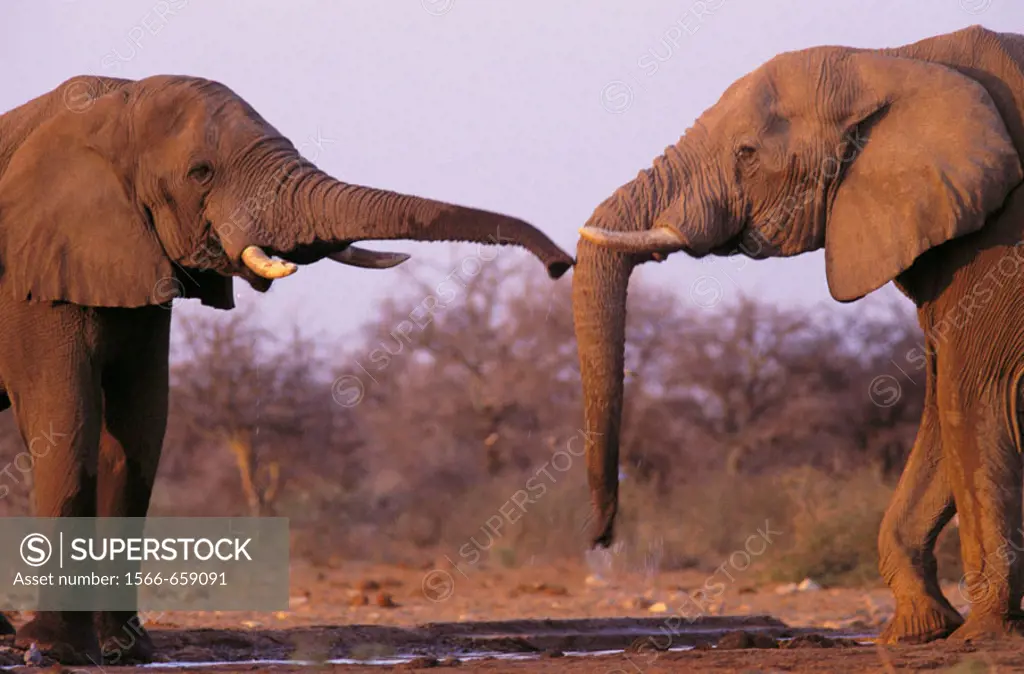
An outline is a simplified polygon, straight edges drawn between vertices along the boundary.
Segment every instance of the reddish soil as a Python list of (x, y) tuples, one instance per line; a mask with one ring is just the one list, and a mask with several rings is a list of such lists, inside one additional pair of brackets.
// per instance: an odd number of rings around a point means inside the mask
[[(886, 589), (826, 589), (780, 594), (775, 586), (753, 587), (736, 577), (701, 615), (687, 594), (705, 585), (707, 574), (684, 572), (651, 576), (622, 574), (597, 583), (583, 567), (553, 566), (509, 570), (477, 566), (462, 573), (450, 567), (434, 570), (347, 564), (333, 569), (296, 566), (292, 573), (292, 610), (270, 614), (177, 612), (144, 615), (162, 656), (173, 662), (236, 662), (211, 668), (148, 667), (145, 671), (381, 672), (456, 666), (462, 671), (642, 673), (667, 672), (883, 672), (902, 671), (995, 672), (1024, 671), (1024, 643), (968, 644), (941, 643), (917, 647), (879, 648), (869, 642), (891, 612), (892, 601)], [(420, 656), (419, 662), (390, 665), (328, 664), (324, 660), (343, 659), (354, 661)], [(857, 642), (808, 638), (808, 633), (858, 637)], [(299, 660), (317, 665), (254, 664), (251, 660)], [(966, 604), (954, 585), (943, 588), (955, 606)], [(654, 644), (676, 648), (704, 644), (693, 650), (660, 652)], [(731, 635), (715, 650), (703, 650), (738, 629), (751, 636)], [(576, 651), (615, 650), (614, 654), (578, 656)], [(22, 655), (4, 648), (10, 665)], [(133, 669), (107, 665), (104, 672), (121, 672)], [(749, 648), (726, 649), (728, 643)], [(472, 652), (490, 659), (472, 659)]]

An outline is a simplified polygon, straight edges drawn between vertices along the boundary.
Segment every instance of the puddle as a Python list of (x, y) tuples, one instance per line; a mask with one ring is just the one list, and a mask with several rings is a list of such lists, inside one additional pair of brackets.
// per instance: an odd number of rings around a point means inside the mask
[(874, 635), (842, 633), (826, 629), (792, 628), (769, 616), (706, 617), (690, 622), (670, 617), (630, 619), (526, 620), (426, 624), (407, 627), (375, 625), (312, 626), (275, 630), (210, 629), (156, 629), (151, 632), (157, 651), (170, 660), (146, 665), (140, 669), (169, 670), (216, 669), (220, 667), (314, 667), (320, 665), (402, 665), (418, 658), (455, 659), (465, 662), (487, 658), (506, 661), (550, 659), (554, 650), (569, 658), (592, 657), (620, 654), (638, 640), (649, 636), (672, 652), (689, 651), (702, 642), (716, 643), (723, 634), (739, 630), (769, 636), (781, 643), (806, 634), (845, 638), (869, 644)]
[[(180, 669), (201, 668), (212, 668), (232, 666), (292, 666), (347, 665), (392, 666), (406, 664), (423, 655), (408, 654), (408, 655), (385, 658), (358, 659), (352, 658), (337, 658), (320, 662), (308, 660), (241, 660), (237, 661), (181, 662), (154, 663), (142, 667), (151, 669), (166, 668)], [(455, 657), (464, 663), (487, 658), (502, 661), (519, 661), (544, 659), (544, 654), (503, 653), (499, 652), (473, 652), (460, 654), (440, 655), (436, 654), (431, 656), (440, 659), (444, 657)], [(564, 657), (597, 657), (622, 654), (624, 649), (609, 649), (590, 651), (569, 651), (563, 652)], [(860, 645), (869, 646), (873, 644), (874, 635), (847, 635), (842, 638), (852, 639)], [(669, 648), (667, 652), (686, 652), (695, 648), (689, 645)], [(781, 643), (792, 639), (777, 639)]]
[[(390, 666), (406, 664), (422, 655), (407, 655), (388, 658), (365, 659), (343, 658), (332, 659), (321, 662), (302, 660), (245, 660), (237, 661), (181, 662), (154, 663), (142, 666), (143, 668), (156, 669), (170, 668), (177, 669), (253, 666), (318, 666), (327, 664), (332, 665), (369, 665)], [(506, 653), (472, 653), (456, 656), (463, 662), (490, 658), (508, 661), (539, 659), (538, 655)], [(568, 657), (591, 656), (621, 653), (621, 651), (606, 651), (604, 652), (594, 652), (564, 653)]]
[[(391, 666), (405, 664), (422, 655), (407, 655), (399, 657), (368, 659), (338, 658), (322, 662), (299, 660), (244, 660), (240, 661), (180, 662), (156, 663), (141, 666), (152, 669), (172, 668), (177, 669), (248, 666), (315, 666), (328, 664), (333, 665), (368, 665)], [(543, 655), (535, 654), (501, 653), (493, 652), (464, 653), (456, 656), (463, 663), (487, 658), (504, 661), (541, 660)], [(565, 657), (595, 657), (620, 654), (622, 649), (612, 650), (563, 652)], [(668, 649), (673, 652), (692, 650), (692, 646)], [(435, 655), (438, 659), (444, 659)]]
[[(550, 661), (555, 651), (567, 658), (591, 658), (621, 654), (640, 639), (650, 637), (654, 644), (675, 652), (690, 650), (700, 642), (715, 642), (726, 633), (739, 630), (769, 636), (780, 642), (810, 634), (849, 639), (867, 645), (875, 635), (822, 629), (792, 628), (769, 616), (727, 617), (708, 617), (688, 622), (675, 616), (637, 619), (529, 620), (465, 623), (434, 623), (404, 627), (381, 625), (326, 625), (273, 630), (215, 629), (155, 629), (151, 633), (158, 652), (169, 661), (139, 667), (151, 671), (185, 671), (226, 667), (259, 669), (272, 667), (301, 668), (328, 665), (365, 665), (391, 667), (424, 658), (469, 662), (487, 659), (502, 661)], [(13, 663), (22, 661), (25, 652), (6, 646)]]

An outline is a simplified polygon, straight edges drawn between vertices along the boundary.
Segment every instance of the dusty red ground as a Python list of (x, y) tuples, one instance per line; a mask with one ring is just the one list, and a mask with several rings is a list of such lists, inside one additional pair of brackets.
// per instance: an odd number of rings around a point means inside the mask
[[(175, 661), (199, 662), (258, 659), (295, 659), (317, 662), (337, 658), (386, 658), (400, 652), (431, 653), (441, 658), (452, 650), (469, 649), (520, 654), (530, 660), (464, 660), (458, 671), (645, 673), (664, 672), (867, 672), (908, 671), (991, 672), (1024, 671), (1024, 644), (966, 645), (947, 644), (880, 649), (873, 645), (821, 648), (657, 652), (648, 648), (638, 653), (573, 657), (573, 649), (624, 648), (629, 640), (621, 632), (630, 625), (673, 628), (670, 616), (696, 613), (686, 594), (704, 585), (708, 575), (695, 572), (616, 576), (601, 583), (587, 582), (588, 571), (580, 566), (540, 567), (511, 570), (475, 567), (462, 574), (450, 567), (431, 570), (348, 564), (333, 570), (296, 566), (292, 572), (292, 610), (270, 614), (212, 613), (171, 613), (145, 616), (163, 656)], [(800, 628), (832, 629), (851, 634), (875, 634), (891, 612), (891, 598), (886, 589), (834, 589), (778, 594), (775, 586), (754, 587), (736, 577), (706, 610), (707, 641), (715, 642), (722, 632), (745, 627), (725, 616), (772, 616), (793, 630), (748, 617), (749, 629), (761, 627), (777, 636), (800, 634)], [(320, 665), (315, 670), (337, 672), (378, 672), (413, 669), (413, 665)], [(311, 666), (238, 664), (218, 667), (217, 671), (311, 671)], [(583, 635), (573, 636), (556, 620), (592, 619), (570, 627)], [(953, 585), (945, 592), (958, 608), (966, 604)], [(676, 635), (673, 647), (696, 641)], [(129, 671), (125, 668), (107, 666), (105, 672)], [(184, 671), (160, 667), (146, 671)]]

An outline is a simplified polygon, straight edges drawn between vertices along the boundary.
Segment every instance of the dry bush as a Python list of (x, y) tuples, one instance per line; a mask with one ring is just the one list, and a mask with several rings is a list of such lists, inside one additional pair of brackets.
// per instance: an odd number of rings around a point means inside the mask
[(809, 577), (824, 585), (877, 583), (880, 579), (878, 568), (877, 539), (881, 520), (892, 493), (892, 487), (879, 481), (874, 473), (863, 469), (843, 476), (830, 475), (812, 468), (794, 469), (782, 477), (777, 486), (787, 499), (787, 512), (784, 518), (788, 529), (779, 555), (774, 557), (764, 576), (770, 580), (797, 582)]

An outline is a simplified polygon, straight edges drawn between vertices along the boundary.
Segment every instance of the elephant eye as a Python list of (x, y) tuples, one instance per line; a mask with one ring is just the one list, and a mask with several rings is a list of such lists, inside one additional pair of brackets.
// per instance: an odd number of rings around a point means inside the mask
[(750, 162), (755, 158), (757, 153), (756, 148), (750, 145), (744, 144), (737, 147), (735, 152), (736, 158), (742, 162)]
[(208, 183), (213, 178), (213, 168), (208, 162), (201, 162), (192, 166), (188, 172), (188, 177), (195, 182), (202, 184)]

